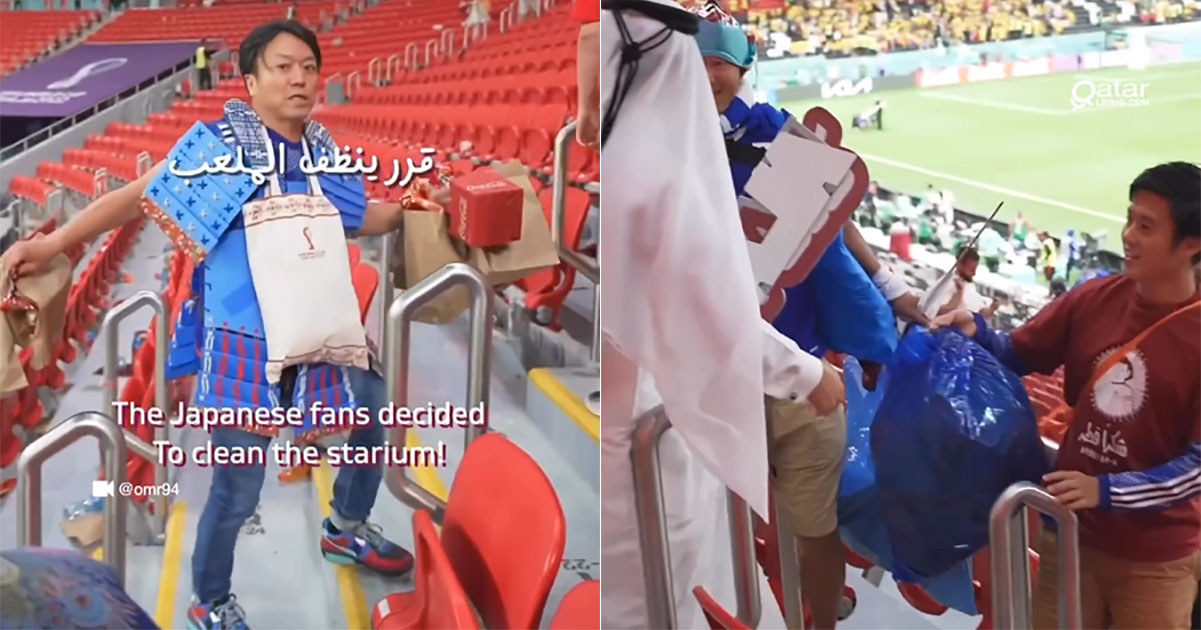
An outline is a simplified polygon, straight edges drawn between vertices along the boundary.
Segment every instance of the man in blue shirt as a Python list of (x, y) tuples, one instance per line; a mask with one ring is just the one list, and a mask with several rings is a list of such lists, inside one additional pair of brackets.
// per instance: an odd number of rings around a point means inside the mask
[[(198, 382), (196, 406), (215, 408), (309, 408), (319, 403), (328, 408), (366, 407), (373, 415), (384, 403), (382, 378), (374, 371), (325, 361), (287, 367), (277, 383), (266, 382), (266, 338), (255, 329), (263, 320), (248, 265), (246, 230), (236, 204), (228, 209), (236, 213), (213, 243), (194, 230), (195, 240), (183, 242), (185, 253), (203, 256), (193, 277), (193, 320), (177, 324), (176, 341), (185, 335), (197, 343), (180, 353)], [(241, 70), (252, 103), (228, 102), (222, 120), (189, 131), (211, 142), (210, 158), (220, 149), (250, 147), (263, 127), (274, 155), (284, 146), (280, 193), (324, 197), (338, 213), (345, 233), (352, 235), (378, 235), (400, 228), (404, 212), (399, 204), (368, 204), (361, 178), (321, 173), (308, 179), (299, 166), (304, 150), (327, 152), (335, 146), (323, 128), (307, 119), (316, 103), (321, 55), (315, 33), (297, 22), (280, 20), (256, 28), (241, 42)], [(193, 630), (248, 630), (244, 614), (230, 590), (235, 544), (242, 525), (255, 511), (265, 476), (264, 466), (214, 466), (211, 492), (199, 520), (192, 560), (195, 601), (186, 615)], [(199, 217), (230, 216), (228, 211), (199, 194), (194, 214), (179, 206), (169, 215), (153, 201), (171, 179), (162, 162), (134, 182), (98, 198), (64, 226), (42, 239), (17, 243), (6, 253), (5, 266), (19, 274), (35, 272), (54, 256), (139, 217), (145, 209), (181, 246), (181, 231), (195, 229)], [(378, 526), (367, 522), (383, 475), (380, 465), (354, 466), (342, 466), (334, 485), (331, 515), (323, 524), (320, 547), (325, 558), (339, 564), (359, 565), (387, 576), (406, 575), (413, 566), (413, 555), (383, 537)], [(266, 449), (278, 427), (215, 427), (210, 438), (214, 445), (235, 449)], [(368, 448), (384, 442), (384, 428), (375, 422), (350, 431), (349, 445)], [(239, 203), (266, 196), (267, 185), (240, 187)], [(196, 183), (215, 199), (215, 177), (203, 176)], [(182, 139), (172, 154), (192, 145), (190, 134)], [(314, 435), (325, 429), (308, 425), (303, 430)], [(323, 292), (329, 287), (307, 287), (303, 290)]]
[[(800, 540), (802, 592), (816, 629), (833, 629), (838, 618), (845, 577), (845, 559), (837, 522), (837, 495), (846, 441), (846, 420), (844, 408), (819, 417), (805, 401), (767, 399), (773, 485), (777, 489), (778, 511)], [(796, 342), (801, 349), (821, 359), (831, 348), (883, 363), (896, 345), (891, 311), (858, 261), (863, 252), (856, 250), (854, 258), (840, 235), (807, 280), (786, 290), (786, 303), (773, 322), (775, 328)], [(703, 18), (696, 38), (705, 62), (726, 143), (735, 191), (741, 196), (755, 168), (788, 119), (788, 114), (765, 103), (756, 103), (743, 81), (756, 56), (754, 43), (733, 18), (712, 2), (692, 10)], [(865, 331), (853, 340), (828, 312), (824, 321), (818, 295), (825, 302), (841, 302), (834, 310), (846, 307), (851, 311), (837, 314)], [(881, 269), (868, 248), (865, 255), (874, 265), (873, 274)], [(857, 231), (846, 240), (865, 246)], [(916, 295), (904, 300), (916, 308)]]

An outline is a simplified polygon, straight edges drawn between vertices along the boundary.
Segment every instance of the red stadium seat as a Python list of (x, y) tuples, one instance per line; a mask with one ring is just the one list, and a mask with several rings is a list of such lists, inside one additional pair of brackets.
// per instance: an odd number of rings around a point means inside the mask
[(696, 586), (692, 591), (704, 614), (711, 630), (750, 630), (750, 628), (727, 610), (715, 599), (711, 596), (703, 586)]
[(368, 312), (379, 282), (379, 273), (373, 266), (360, 263), (354, 267), (352, 278), (361, 314), (362, 322), (366, 322)]
[(475, 440), (464, 455), (451, 489), (442, 531), (443, 544), (467, 592), (488, 628), (538, 628), (549, 591), (558, 573), (565, 545), (565, 518), (554, 489), (534, 459), (502, 435), (492, 432)]
[(414, 512), (412, 521), (416, 561), (413, 591), (391, 595), (377, 603), (372, 615), (371, 627), (380, 630), (474, 630), (480, 627), (464, 590), (439, 539), (429, 512), (419, 510)]
[(600, 580), (586, 580), (571, 589), (564, 597), (549, 626), (549, 630), (600, 630)]

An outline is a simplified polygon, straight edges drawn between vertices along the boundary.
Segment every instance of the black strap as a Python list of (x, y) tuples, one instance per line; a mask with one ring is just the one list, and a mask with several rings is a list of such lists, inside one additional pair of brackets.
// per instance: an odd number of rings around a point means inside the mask
[[(693, 35), (699, 31), (699, 17), (684, 10), (644, 0), (602, 0), (602, 8), (612, 13), (617, 31), (622, 40), (620, 65), (614, 83), (614, 90), (602, 120), (601, 145), (604, 146), (615, 124), (617, 116), (631, 88), (638, 69), (638, 63), (642, 56), (667, 42), (673, 32)], [(664, 24), (664, 28), (642, 41), (634, 41), (624, 20), (623, 11), (633, 10)]]
[(752, 169), (758, 166), (763, 159), (766, 153), (766, 149), (736, 142), (728, 138), (725, 141), (727, 155), (730, 162), (742, 164), (750, 166)]
[(646, 0), (602, 0), (601, 6), (603, 10), (614, 11), (633, 10), (662, 23), (669, 29), (688, 35), (695, 35), (699, 29), (699, 17), (685, 10)]

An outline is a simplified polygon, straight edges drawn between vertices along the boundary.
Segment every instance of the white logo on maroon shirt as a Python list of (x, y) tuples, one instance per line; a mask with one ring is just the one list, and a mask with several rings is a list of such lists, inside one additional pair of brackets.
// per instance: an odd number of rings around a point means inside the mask
[[(1147, 384), (1147, 368), (1143, 354), (1136, 349), (1128, 353), (1095, 382), (1091, 396), (1094, 408), (1107, 418), (1120, 422), (1125, 422), (1134, 418), (1141, 410), (1145, 404)], [(1117, 348), (1113, 348), (1100, 355), (1094, 364), (1094, 368), (1115, 352)]]

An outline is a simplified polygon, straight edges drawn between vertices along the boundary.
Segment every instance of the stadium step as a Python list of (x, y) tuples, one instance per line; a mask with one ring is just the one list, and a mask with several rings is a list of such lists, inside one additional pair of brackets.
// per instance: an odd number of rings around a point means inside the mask
[(600, 375), (597, 366), (561, 368), (535, 368), (529, 372), (526, 402), (528, 413), (543, 434), (557, 447), (559, 454), (569, 462), (576, 473), (590, 485), (594, 492), (599, 492), (599, 450), (600, 418), (589, 409), (587, 401), (592, 394), (600, 390)]

